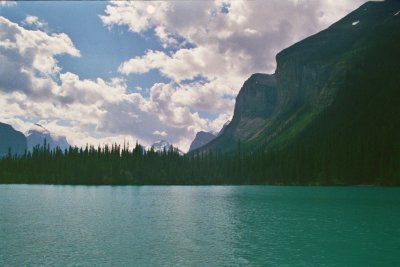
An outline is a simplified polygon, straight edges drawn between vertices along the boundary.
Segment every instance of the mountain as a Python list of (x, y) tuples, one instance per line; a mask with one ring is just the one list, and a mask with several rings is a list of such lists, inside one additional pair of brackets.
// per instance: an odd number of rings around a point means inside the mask
[(230, 121), (228, 120), (223, 126), (219, 132), (209, 132), (201, 131), (196, 134), (195, 138), (192, 142), (190, 147), (188, 153), (192, 151), (200, 148), (204, 146), (209, 143), (217, 137), (223, 134), (227, 126), (229, 125)]
[(168, 141), (164, 140), (159, 140), (161, 141), (158, 141), (152, 144), (151, 146), (155, 151), (160, 152), (164, 150), (164, 149), (168, 150), (171, 146), (171, 145)]
[(161, 140), (152, 144), (151, 147), (154, 151), (158, 152), (169, 151), (169, 150), (171, 147), (172, 146), (174, 150), (178, 150), (176, 151), (181, 155), (185, 154), (182, 151), (175, 147), (167, 141), (165, 140)]
[(1, 123), (0, 124), (0, 157), (1, 157), (8, 154), (10, 148), (12, 154), (19, 154), (17, 155), (23, 154), (27, 148), (27, 141), (25, 137), (21, 132), (17, 131), (11, 126), (7, 124)]
[(51, 150), (52, 149), (58, 147), (63, 150), (68, 149), (70, 145), (68, 143), (65, 137), (63, 136), (57, 136), (52, 133), (43, 126), (39, 124), (34, 124), (28, 132), (27, 135), (27, 147), (29, 151), (32, 151), (35, 146), (39, 145), (43, 145), (45, 140), (48, 145), (49, 145)]
[(207, 144), (217, 137), (213, 134), (214, 133), (201, 131), (197, 133), (195, 138), (192, 142), (189, 149), (189, 152), (199, 148)]
[[(390, 135), (397, 133), (399, 120), (394, 114), (400, 114), (399, 106), (394, 99), (399, 99), (399, 74), (395, 71), (399, 66), (399, 50), (397, 46), (400, 36), (400, 2), (391, 0), (382, 2), (368, 2), (325, 30), (298, 43), (282, 51), (276, 56), (277, 68), (274, 74), (254, 74), (244, 84), (237, 96), (233, 119), (221, 135), (204, 147), (200, 151), (216, 150), (223, 152), (235, 151), (239, 142), (242, 149), (248, 151), (281, 149), (295, 142), (300, 136), (315, 135), (310, 129), (325, 127), (329, 121), (328, 130), (346, 132), (347, 138), (354, 137), (355, 129), (366, 129), (359, 137), (368, 139), (372, 131), (379, 140), (379, 129)], [(321, 133), (321, 138), (325, 138), (328, 132)]]

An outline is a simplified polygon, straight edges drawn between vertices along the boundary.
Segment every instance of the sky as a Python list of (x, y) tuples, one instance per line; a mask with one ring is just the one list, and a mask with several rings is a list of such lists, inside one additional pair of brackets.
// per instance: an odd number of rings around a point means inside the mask
[(25, 133), (36, 123), (40, 123), (56, 135), (65, 135), (70, 145), (83, 146), (87, 144), (99, 145), (128, 142), (133, 145), (136, 141), (147, 146), (159, 140), (166, 140), (186, 152), (197, 132), (202, 130), (217, 132), (232, 117), (236, 96), (244, 82), (252, 73), (274, 73), (276, 66), (275, 56), (281, 50), (303, 39), (324, 29), (361, 5), (366, 0), (215, 0), (189, 1), (25, 1), (20, 2), (0, 1), (0, 120)]

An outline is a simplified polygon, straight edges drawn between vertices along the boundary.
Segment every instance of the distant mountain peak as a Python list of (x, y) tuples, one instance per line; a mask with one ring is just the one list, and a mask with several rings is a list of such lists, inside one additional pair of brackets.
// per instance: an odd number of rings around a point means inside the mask
[(70, 146), (65, 136), (55, 134), (42, 125), (38, 123), (36, 123), (28, 130), (27, 135), (27, 144), (28, 150), (32, 150), (35, 146), (39, 145), (43, 145), (45, 140), (48, 145), (49, 145), (51, 149), (57, 147), (61, 148), (62, 150), (66, 149)]
[(171, 143), (166, 140), (159, 140), (151, 145), (151, 149), (152, 147), (154, 151), (159, 152), (163, 152), (164, 150), (168, 151), (171, 147), (171, 146), (175, 149), (177, 149), (178, 153), (181, 155), (185, 154), (178, 148), (173, 146)]
[(160, 140), (155, 142), (152, 145), (152, 146), (155, 150), (158, 149), (163, 149), (164, 147), (168, 147), (172, 145), (167, 141), (165, 140)]

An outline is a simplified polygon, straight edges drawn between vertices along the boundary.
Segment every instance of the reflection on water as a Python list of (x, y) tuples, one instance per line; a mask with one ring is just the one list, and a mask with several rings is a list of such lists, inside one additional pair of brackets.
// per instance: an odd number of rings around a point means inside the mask
[(124, 265), (147, 266), (163, 265), (200, 266), (264, 265), (271, 266), (321, 266), (325, 265), (354, 266), (392, 266), (400, 264), (397, 250), (400, 246), (400, 189), (382, 188), (333, 188), (250, 186), (246, 187), (224, 186), (184, 187), (175, 186), (165, 187), (107, 187), (24, 185), (0, 185), (0, 266), (52, 265), (109, 266)]

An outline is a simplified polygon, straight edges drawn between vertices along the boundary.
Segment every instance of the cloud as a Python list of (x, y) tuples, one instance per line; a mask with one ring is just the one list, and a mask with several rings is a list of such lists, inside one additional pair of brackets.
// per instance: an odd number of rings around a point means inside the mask
[(22, 25), (27, 26), (29, 26), (35, 29), (39, 29), (44, 31), (48, 31), (48, 24), (45, 22), (41, 20), (37, 17), (32, 15), (27, 15), (23, 22), (22, 20)]
[(162, 75), (169, 78), (175, 82), (179, 83), (185, 80), (189, 80), (193, 79), (197, 76), (205, 77), (209, 80), (217, 79), (223, 76), (229, 76), (234, 77), (236, 74), (242, 76), (241, 72), (243, 67), (240, 65), (240, 61), (245, 60), (246, 55), (242, 54), (234, 54), (228, 51), (222, 54), (212, 49), (208, 49), (207, 47), (200, 46), (195, 48), (184, 48), (180, 49), (175, 53), (169, 56), (166, 52), (148, 50), (144, 56), (140, 57), (136, 57), (122, 63), (119, 69), (120, 73), (127, 74), (135, 73), (138, 74), (145, 73), (153, 69), (158, 69)]
[(154, 134), (153, 135), (162, 137), (166, 137), (168, 134), (164, 131), (159, 132), (161, 131), (156, 131), (152, 133)]
[(176, 46), (178, 45), (178, 41), (174, 36), (174, 35), (167, 31), (164, 26), (159, 25), (157, 26), (156, 26), (154, 30), (155, 34), (159, 39), (163, 45), (164, 48), (167, 48), (171, 46)]
[(61, 102), (65, 104), (72, 103), (80, 103), (84, 104), (109, 102), (113, 103), (121, 101), (126, 90), (126, 85), (123, 79), (114, 78), (109, 82), (102, 80), (104, 79), (98, 78), (95, 80), (88, 80), (90, 79), (81, 80), (78, 75), (68, 72), (59, 74), (60, 85), (54, 91), (56, 95), (60, 98)]
[(61, 70), (55, 57), (56, 55), (67, 54), (77, 57), (81, 56), (79, 50), (75, 48), (71, 40), (67, 35), (62, 33), (50, 35), (40, 30), (28, 30), (10, 21), (3, 17), (0, 17), (0, 26), (2, 30), (0, 34), (0, 57), (2, 64), (0, 71), (0, 89), (7, 91), (17, 91), (29, 93), (33, 97), (48, 96), (56, 85), (50, 77), (57, 74)]
[(134, 2), (128, 1), (114, 1), (112, 5), (108, 5), (105, 11), (106, 15), (99, 15), (103, 23), (108, 26), (119, 25), (127, 25), (132, 32), (141, 32), (146, 30), (153, 26), (155, 21), (163, 20), (168, 8), (170, 8), (170, 4), (166, 1), (153, 1), (155, 2), (139, 1)]

